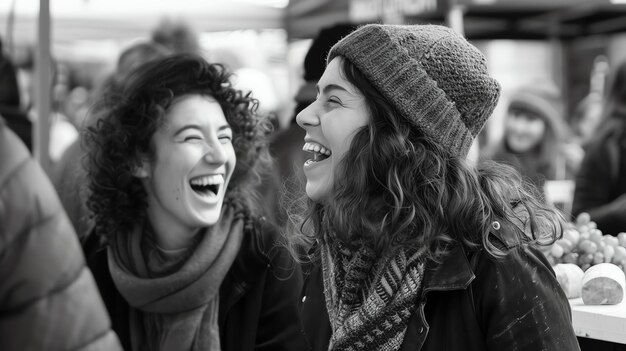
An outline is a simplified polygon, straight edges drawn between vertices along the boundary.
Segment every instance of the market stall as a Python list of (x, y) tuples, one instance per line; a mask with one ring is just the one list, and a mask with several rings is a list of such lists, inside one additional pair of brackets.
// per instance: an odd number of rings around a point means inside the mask
[(610, 343), (623, 344), (626, 350), (626, 302), (624, 298), (626, 285), (624, 271), (626, 271), (626, 232), (607, 234), (598, 229), (587, 213), (581, 213), (574, 222), (568, 224), (563, 233), (563, 237), (544, 249), (544, 253), (556, 272), (557, 278), (569, 300), (572, 311), (572, 322), (576, 336)]
[(613, 342), (621, 344), (626, 344), (626, 303), (623, 302), (617, 305), (598, 305), (590, 306), (583, 303), (582, 298), (570, 299), (570, 304), (572, 308), (572, 321), (576, 335), (582, 337)]

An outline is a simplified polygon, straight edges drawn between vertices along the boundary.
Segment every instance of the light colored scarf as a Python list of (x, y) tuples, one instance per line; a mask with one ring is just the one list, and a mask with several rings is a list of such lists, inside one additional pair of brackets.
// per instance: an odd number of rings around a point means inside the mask
[(208, 351), (220, 350), (218, 319), (219, 299), (219, 288), (238, 253), (242, 240), (244, 224), (243, 216), (230, 206), (225, 205), (218, 223), (206, 230), (194, 250), (178, 269), (163, 276), (155, 277), (148, 264), (141, 247), (142, 237), (142, 228), (137, 228), (131, 233), (118, 233), (114, 236), (108, 251), (108, 262), (113, 280), (117, 288), (131, 307), (131, 341), (133, 351), (142, 350), (197, 350)]
[(322, 263), (325, 291), (326, 303), (332, 330), (329, 350), (380, 350), (384, 351), (399, 350), (402, 344), (409, 320), (416, 309), (424, 268), (421, 251), (401, 249), (394, 253), (376, 257), (375, 251), (364, 244), (354, 250), (343, 245), (335, 240), (330, 242), (326, 240), (322, 244)]

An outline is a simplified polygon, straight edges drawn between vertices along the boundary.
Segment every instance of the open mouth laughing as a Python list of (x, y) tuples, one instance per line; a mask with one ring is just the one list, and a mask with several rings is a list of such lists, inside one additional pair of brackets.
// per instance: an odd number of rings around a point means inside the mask
[(214, 174), (212, 175), (208, 175), (198, 176), (191, 179), (189, 183), (192, 189), (193, 190), (200, 195), (203, 196), (216, 197), (224, 183), (224, 179), (223, 175), (219, 174)]
[(313, 142), (305, 142), (304, 146), (303, 146), (302, 150), (311, 154), (312, 158), (308, 159), (305, 163), (313, 163), (322, 161), (326, 159), (332, 155), (331, 151), (324, 146), (320, 144)]

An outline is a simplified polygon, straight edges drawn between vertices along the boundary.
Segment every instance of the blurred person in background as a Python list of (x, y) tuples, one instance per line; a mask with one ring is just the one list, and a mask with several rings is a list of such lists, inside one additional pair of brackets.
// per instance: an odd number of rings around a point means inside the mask
[(597, 93), (590, 93), (581, 100), (576, 106), (573, 113), (571, 121), (572, 129), (574, 137), (574, 141), (584, 149), (597, 133), (598, 124), (601, 122), (603, 105), (602, 96)]
[(86, 266), (84, 257), (73, 229), (47, 176), (17, 136), (9, 129), (0, 117), (0, 322), (0, 350), (122, 350), (118, 339), (112, 331), (109, 318), (90, 271)]
[(115, 72), (112, 78), (114, 82), (112, 84), (120, 86), (123, 85), (124, 81), (132, 71), (154, 59), (163, 57), (175, 53), (172, 49), (153, 40), (151, 41), (143, 41), (137, 42), (124, 49), (119, 56)]
[(626, 67), (626, 61), (616, 66), (608, 78), (608, 84), (603, 104), (602, 121), (587, 147), (585, 156), (575, 182), (576, 184), (573, 205), (573, 214), (577, 215), (582, 212), (588, 212), (591, 218), (604, 233), (614, 235), (626, 231)]
[[(91, 227), (89, 219), (89, 214), (86, 204), (86, 172), (83, 166), (83, 161), (85, 153), (82, 143), (82, 138), (78, 138), (69, 146), (53, 169), (52, 178), (55, 188), (79, 238), (85, 254), (88, 258), (100, 244), (100, 236), (89, 236)], [(132, 70), (154, 59), (170, 55), (170, 50), (159, 44), (151, 41), (142, 41), (133, 44), (122, 51), (119, 56), (115, 71), (98, 86), (85, 103), (92, 104), (99, 99), (111, 94), (117, 93), (121, 86)], [(85, 107), (87, 111), (82, 128), (92, 125), (95, 121), (98, 112), (93, 108)]]
[(301, 286), (301, 271), (282, 246), (277, 245), (278, 231), (258, 214), (261, 208), (254, 201), (254, 189), (270, 159), (267, 149), (268, 120), (256, 113), (257, 100), (231, 87), (230, 74), (221, 65), (211, 64), (198, 55), (174, 55), (148, 62), (133, 72), (115, 94), (102, 101), (105, 105), (96, 123), (87, 129), (89, 198), (88, 206), (94, 215), (96, 234), (106, 238), (106, 245), (91, 258), (90, 265), (113, 321), (113, 326), (126, 350), (305, 350), (306, 346), (297, 311), (298, 296)]
[(569, 140), (570, 134), (564, 119), (564, 108), (559, 91), (554, 85), (547, 82), (535, 82), (535, 83), (521, 87), (510, 98), (505, 119), (503, 136), (500, 142), (484, 151), (483, 158), (509, 164), (518, 170), (524, 178), (530, 181), (539, 189), (543, 191), (544, 183), (548, 180), (554, 180), (573, 179), (584, 154), (582, 148)]
[(245, 93), (252, 93), (259, 102), (259, 112), (267, 115), (273, 126), (274, 130), (279, 129), (279, 123), (277, 113), (279, 106), (279, 101), (276, 92), (275, 84), (270, 76), (267, 72), (269, 69), (265, 60), (257, 55), (252, 56), (243, 49), (232, 47), (225, 47), (212, 49), (208, 56), (208, 60), (212, 62), (218, 62), (228, 68), (233, 74), (233, 87)]
[[(295, 117), (306, 133), (304, 148), (312, 155), (303, 165), (306, 178), (307, 211), (294, 218), (295, 234), (291, 237), (296, 246), (306, 248), (316, 265), (307, 278), (302, 305), (303, 318), (317, 319), (317, 324), (305, 329), (315, 350), (466, 350), (562, 351), (579, 349), (571, 322), (571, 310), (567, 299), (539, 245), (551, 245), (561, 234), (564, 223), (558, 211), (536, 199), (531, 187), (525, 187), (517, 170), (491, 161), (476, 169), (466, 158), (472, 143), (496, 107), (501, 86), (488, 73), (486, 60), (479, 50), (450, 28), (433, 25), (365, 25), (345, 37), (331, 48), (316, 100)], [(322, 294), (325, 299), (308, 299)]]
[[(51, 80), (49, 89), (51, 93), (49, 102), (51, 107), (49, 117), (49, 140), (48, 151), (52, 169), (63, 153), (74, 141), (78, 139), (79, 133), (77, 128), (69, 118), (64, 113), (61, 103), (65, 97), (64, 94), (68, 71), (65, 66), (53, 60), (50, 63), (50, 68)], [(36, 67), (34, 50), (29, 50), (27, 59), (26, 57), (20, 66), (23, 76), (22, 81), (24, 85), (23, 90), (28, 92), (27, 97), (23, 105), (29, 119), (35, 126), (39, 118), (38, 101), (38, 82), (36, 74)]]
[(151, 40), (165, 47), (173, 53), (200, 53), (200, 47), (197, 34), (193, 29), (182, 20), (176, 20), (168, 18), (163, 18), (153, 30), (151, 34)]
[(20, 89), (18, 82), (16, 69), (13, 63), (4, 53), (2, 46), (2, 42), (0, 39), (0, 114), (4, 119), (7, 126), (16, 133), (29, 150), (32, 152), (33, 138), (33, 125), (26, 113), (21, 106)]

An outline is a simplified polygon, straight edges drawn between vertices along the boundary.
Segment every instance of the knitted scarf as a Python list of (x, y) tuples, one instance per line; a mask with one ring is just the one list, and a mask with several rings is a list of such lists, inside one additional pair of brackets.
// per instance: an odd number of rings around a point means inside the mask
[(180, 263), (179, 268), (157, 276), (149, 270), (155, 266), (149, 265), (142, 249), (142, 230), (139, 225), (133, 233), (117, 233), (113, 236), (108, 253), (108, 261), (114, 283), (121, 294), (131, 307), (130, 321), (132, 350), (211, 350), (220, 350), (219, 328), (218, 326), (219, 288), (226, 274), (230, 268), (240, 248), (243, 233), (244, 221), (241, 215), (228, 206), (224, 206), (220, 221), (203, 233), (193, 251)]
[(411, 250), (402, 250), (377, 257), (373, 249), (364, 244), (353, 250), (335, 240), (324, 240), (322, 244), (322, 264), (326, 303), (332, 330), (329, 350), (380, 350), (384, 351), (399, 350), (403, 341), (409, 319), (415, 311), (423, 275), (424, 265), (421, 259), (421, 251)]

